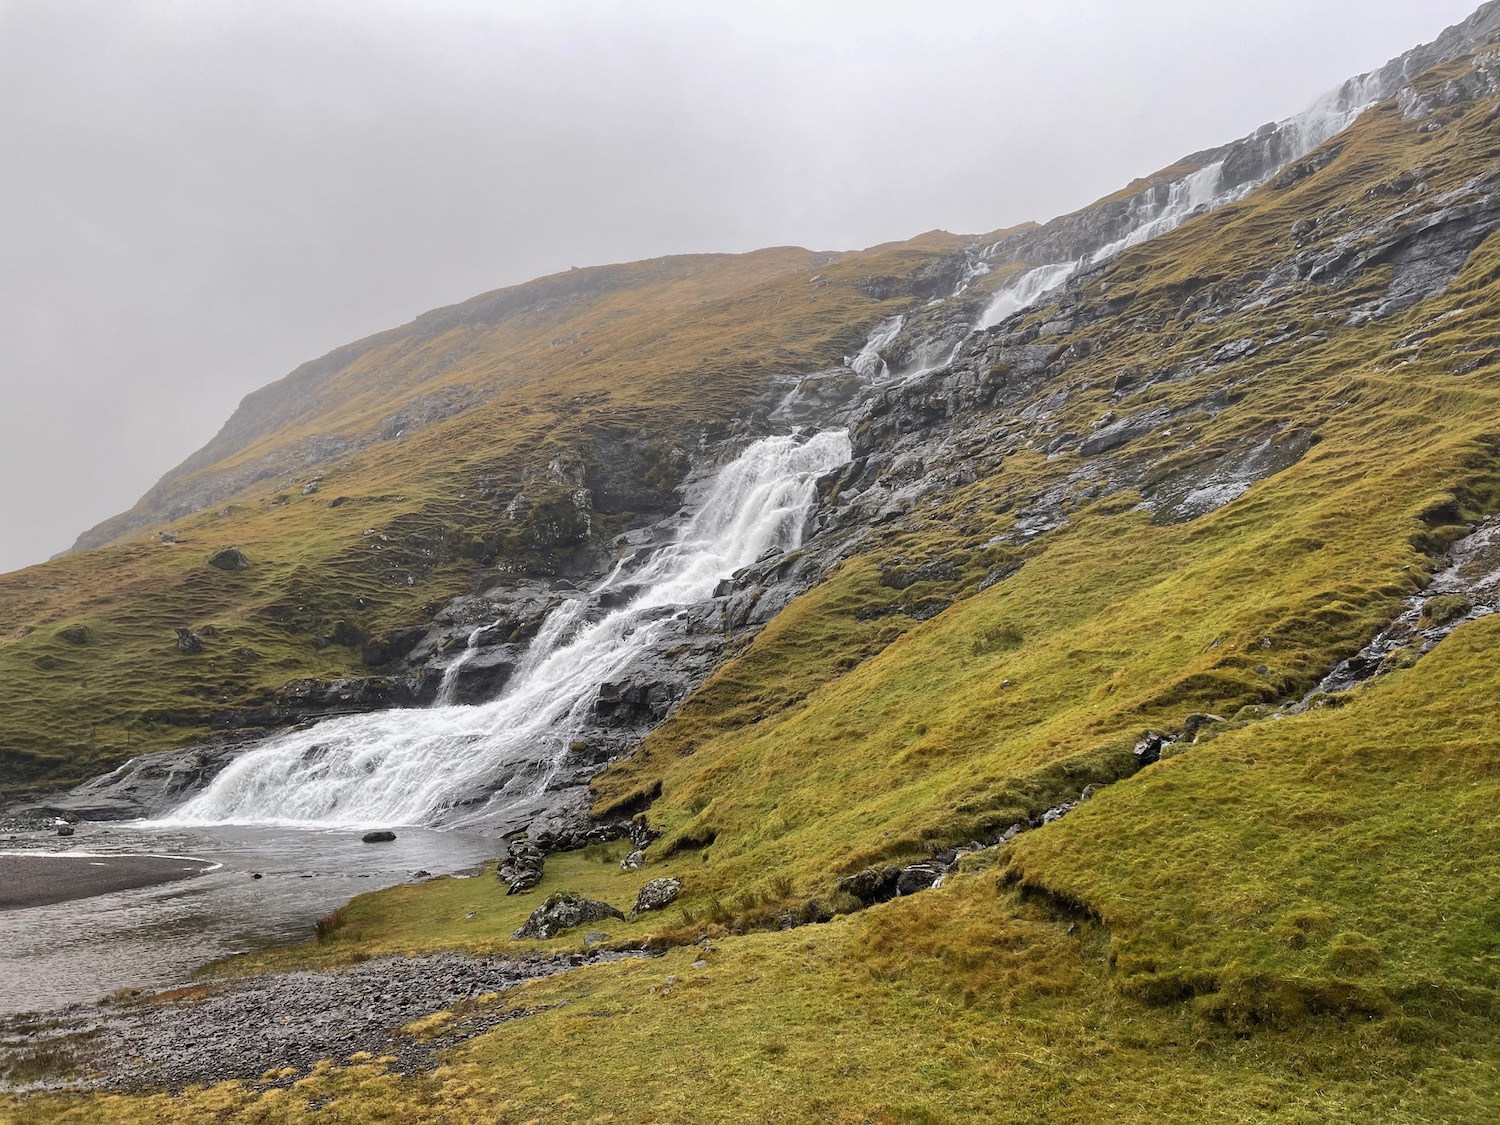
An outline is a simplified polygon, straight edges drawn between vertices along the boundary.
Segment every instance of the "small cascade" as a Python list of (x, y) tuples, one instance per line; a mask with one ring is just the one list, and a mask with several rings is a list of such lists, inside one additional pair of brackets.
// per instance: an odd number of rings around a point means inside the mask
[[(1395, 93), (1402, 75), (1388, 73), (1389, 68), (1352, 79), (1323, 97), (1304, 112), (1265, 128), (1218, 151), (1218, 158), (1174, 181), (1145, 191), (1132, 200), (1123, 224), (1124, 233), (1083, 254), (1076, 261), (1051, 263), (1029, 269), (998, 290), (975, 328), (990, 328), (1056, 290), (1082, 268), (1101, 264), (1130, 248), (1170, 232), (1190, 218), (1238, 202), (1290, 164), (1306, 156), (1349, 127), (1368, 107)], [(985, 248), (981, 258), (991, 258), (1005, 247), (1006, 239)], [(1226, 172), (1232, 159), (1239, 171), (1235, 179)]]
[[(680, 608), (710, 599), (717, 582), (775, 549), (800, 547), (818, 503), (816, 479), (848, 462), (853, 453), (847, 432), (835, 429), (807, 438), (780, 436), (758, 440), (716, 474), (701, 506), (675, 540), (651, 554), (626, 577), (622, 565), (595, 591), (563, 603), (551, 612), (505, 691), (489, 704), (386, 711), (333, 719), (278, 737), (232, 762), (207, 789), (165, 819), (170, 825), (273, 824), (309, 826), (400, 825), (479, 817), (484, 809), (523, 801), (542, 792), (597, 698), (600, 686), (614, 680), (651, 647)], [(596, 596), (616, 584), (640, 591), (623, 607), (601, 613)]]
[(998, 291), (977, 325), (978, 329), (990, 328), (1017, 312), (1032, 305), (1043, 296), (1061, 286), (1078, 269), (1080, 262), (1071, 262), (1038, 267), (1025, 272)]
[(486, 630), (494, 626), (490, 625), (474, 629), (468, 636), (464, 650), (444, 669), (435, 704), (437, 706), (448, 706), (455, 702), (459, 676), (462, 670), (475, 656), (479, 650), (479, 640)]
[(881, 353), (898, 337), (904, 324), (904, 318), (898, 315), (882, 322), (871, 332), (863, 349), (854, 357), (848, 361), (848, 366), (863, 378), (873, 380), (884, 378), (891, 373)]

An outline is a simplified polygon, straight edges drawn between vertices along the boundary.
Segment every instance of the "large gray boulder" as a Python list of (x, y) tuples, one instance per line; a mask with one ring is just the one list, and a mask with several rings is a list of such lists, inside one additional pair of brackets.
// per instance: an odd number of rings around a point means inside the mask
[(213, 553), (207, 560), (208, 565), (224, 571), (242, 571), (249, 568), (248, 558), (235, 546), (224, 546)]
[(548, 940), (568, 929), (609, 918), (626, 920), (622, 912), (606, 903), (587, 898), (574, 892), (555, 892), (546, 899), (512, 935), (512, 940)]
[(681, 880), (673, 877), (663, 877), (650, 880), (641, 887), (631, 913), (632, 919), (646, 912), (661, 909), (675, 901), (679, 897), (683, 885)]

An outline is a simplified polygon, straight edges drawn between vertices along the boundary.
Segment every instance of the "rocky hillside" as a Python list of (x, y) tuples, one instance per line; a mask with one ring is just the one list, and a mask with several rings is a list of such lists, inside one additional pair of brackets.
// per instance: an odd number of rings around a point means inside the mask
[[(593, 588), (623, 558), (671, 538), (717, 466), (767, 432), (846, 430), (853, 457), (821, 480), (806, 539), (741, 569), (661, 632), (661, 643), (596, 693), (585, 730), (540, 800), (487, 826), (530, 831), (501, 870), (518, 894), (485, 880), (441, 880), (356, 899), (318, 944), (260, 959), (261, 969), (317, 969), (420, 949), (544, 952), (643, 948), (663, 954), (554, 974), (498, 1001), (524, 1027), (453, 1038), (437, 1070), (342, 1056), (289, 1075), (257, 1070), (188, 1094), (68, 1095), (24, 1103), (39, 1121), (101, 1109), (118, 1121), (238, 1114), (249, 1120), (1486, 1121), (1500, 1116), (1500, 722), (1491, 703), (1500, 679), (1500, 3), (1435, 42), (1343, 87), (1310, 114), (1185, 161), (1074, 216), (976, 239), (939, 235), (841, 257), (795, 251), (641, 264), (483, 297), (314, 364), (249, 401), (222, 435), (102, 535), (134, 537), (0, 580), (8, 620), (32, 623), (0, 646), (14, 698), (0, 708), (10, 777), (73, 779), (150, 746), (183, 745), (216, 724), (221, 740), (149, 759), (64, 799), (97, 812), (158, 808), (200, 788), (261, 729), (329, 711), (428, 701), (445, 685), (475, 701), (501, 690), (560, 598)], [(571, 930), (524, 924), (554, 891), (642, 909)], [(413, 1039), (492, 1018), (481, 1001), (406, 1027)], [(474, 397), (396, 427), (388, 420), (448, 386)], [(92, 742), (46, 729), (56, 714), (94, 716)], [(208, 551), (232, 540), (247, 566), (208, 566)]]

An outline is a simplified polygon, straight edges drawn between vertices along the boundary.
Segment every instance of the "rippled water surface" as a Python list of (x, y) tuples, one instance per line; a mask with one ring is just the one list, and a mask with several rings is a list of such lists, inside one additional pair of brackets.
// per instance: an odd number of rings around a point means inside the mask
[[(363, 844), (358, 831), (314, 831), (261, 827), (146, 829), (136, 826), (82, 824), (73, 838), (23, 836), (0, 840), (0, 850), (53, 850), (84, 854), (166, 854), (198, 857), (221, 865), (201, 877), (45, 906), (0, 910), (0, 1012), (5, 1014), (98, 999), (122, 988), (165, 988), (185, 981), (205, 962), (232, 954), (308, 939), (316, 918), (358, 894), (409, 880), (419, 871), (441, 874), (469, 871), (497, 855), (496, 840), (459, 832), (401, 828), (394, 843)], [(0, 855), (0, 879), (4, 878), (5, 855)]]

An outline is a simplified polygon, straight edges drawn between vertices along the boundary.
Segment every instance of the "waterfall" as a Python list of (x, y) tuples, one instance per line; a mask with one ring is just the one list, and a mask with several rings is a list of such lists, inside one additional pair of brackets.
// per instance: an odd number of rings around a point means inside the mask
[(904, 324), (904, 318), (898, 315), (881, 322), (870, 334), (864, 347), (857, 356), (848, 361), (848, 366), (862, 377), (868, 380), (887, 376), (890, 372), (881, 352), (897, 338)]
[(838, 429), (810, 437), (782, 436), (758, 440), (716, 474), (701, 506), (674, 542), (660, 548), (626, 579), (620, 566), (594, 594), (618, 582), (640, 591), (628, 604), (599, 617), (592, 596), (570, 599), (551, 612), (506, 691), (489, 704), (388, 711), (332, 719), (278, 737), (237, 759), (204, 791), (165, 819), (168, 824), (395, 825), (425, 823), (459, 804), (516, 802), (541, 792), (598, 696), (598, 690), (649, 650), (676, 608), (710, 599), (717, 582), (776, 548), (798, 548), (817, 504), (816, 479), (848, 462), (853, 453), (847, 432)]
[[(1303, 112), (1262, 129), (1218, 152), (1225, 154), (1236, 149), (1255, 153), (1259, 160), (1241, 163), (1255, 170), (1233, 184), (1224, 182), (1227, 154), (1170, 183), (1142, 193), (1133, 200), (1125, 222), (1125, 233), (1074, 261), (1046, 264), (1024, 271), (997, 291), (975, 328), (989, 328), (1033, 304), (1061, 286), (1081, 268), (1105, 262), (1125, 250), (1173, 230), (1191, 217), (1241, 200), (1289, 164), (1304, 157), (1349, 127), (1370, 106), (1395, 92), (1392, 79), (1379, 70), (1350, 80)], [(1004, 240), (987, 247), (981, 256), (987, 258), (1004, 247)]]
[(468, 636), (464, 650), (444, 669), (436, 699), (437, 706), (446, 706), (454, 703), (457, 691), (458, 678), (462, 668), (470, 662), (478, 652), (480, 636), (491, 626), (482, 626), (473, 630)]
[(1038, 267), (1024, 272), (999, 290), (981, 317), (977, 327), (981, 329), (992, 327), (1014, 313), (1030, 306), (1047, 293), (1061, 286), (1079, 267), (1078, 261)]

